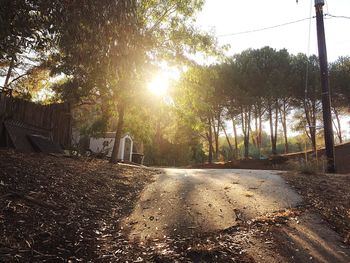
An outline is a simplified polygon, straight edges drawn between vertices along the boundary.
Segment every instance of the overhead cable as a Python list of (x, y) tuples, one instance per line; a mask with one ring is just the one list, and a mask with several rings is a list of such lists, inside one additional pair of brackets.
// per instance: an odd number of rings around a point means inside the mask
[[(313, 16), (311, 17), (305, 18), (284, 23), (272, 26), (261, 28), (244, 31), (226, 34), (219, 35), (216, 37), (228, 37), (232, 36), (245, 34), (258, 32), (266, 30), (268, 30), (280, 27), (286, 26), (297, 23), (301, 22), (315, 18), (315, 16)], [(338, 16), (326, 13), (325, 16), (329, 16), (331, 18), (339, 18), (350, 19), (350, 17), (348, 16)]]
[(333, 15), (328, 13), (324, 15), (327, 16), (334, 18), (339, 18), (350, 19), (350, 17), (348, 16), (341, 16)]
[(271, 29), (285, 26), (301, 22), (307, 20), (309, 20), (315, 18), (315, 16), (311, 17), (310, 17), (293, 21), (285, 23), (272, 26), (256, 29), (244, 31), (234, 33), (219, 35), (216, 37), (225, 37), (237, 35), (245, 34), (262, 31)]

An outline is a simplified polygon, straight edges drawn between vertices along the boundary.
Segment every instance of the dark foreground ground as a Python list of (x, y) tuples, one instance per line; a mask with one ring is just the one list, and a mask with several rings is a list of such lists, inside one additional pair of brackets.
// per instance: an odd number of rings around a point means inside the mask
[(294, 173), (285, 173), (280, 175), (300, 194), (304, 197), (305, 209), (316, 212), (337, 232), (343, 237), (343, 242), (350, 245), (350, 174), (344, 175), (323, 174), (313, 175), (306, 175)]
[(114, 165), (102, 160), (84, 159), (75, 159), (34, 154), (21, 154), (10, 151), (0, 150), (0, 262), (66, 262), (70, 260), (74, 262), (105, 262), (119, 255), (125, 260), (134, 260), (133, 244), (128, 244), (123, 237), (122, 230), (119, 226), (120, 219), (129, 214), (138, 195), (145, 185), (151, 181), (157, 171), (153, 170)]
[[(128, 239), (129, 233), (123, 226), (132, 213), (143, 189), (152, 182), (159, 171), (150, 169), (110, 164), (106, 161), (93, 159), (76, 159), (35, 154), (22, 154), (0, 149), (0, 262), (269, 262), (344, 262), (331, 253), (335, 250), (347, 249), (349, 244), (350, 214), (350, 175), (335, 176), (286, 174), (282, 175), (296, 191), (300, 193), (304, 200), (300, 207), (281, 211), (251, 220), (246, 220), (243, 214), (237, 213), (237, 223), (233, 226), (220, 231), (192, 234), (191, 230), (181, 235), (141, 241)], [(340, 234), (342, 241), (336, 248), (329, 248), (323, 261), (309, 256), (308, 244), (302, 243), (305, 237), (312, 239), (317, 231), (313, 227), (318, 224), (319, 214), (323, 220)], [(333, 235), (322, 231), (319, 235)], [(305, 236), (299, 237), (300, 232), (305, 232)], [(149, 222), (157, 219), (149, 216)], [(128, 222), (132, 225), (138, 222)]]
[(0, 150), (0, 262), (218, 262), (222, 261), (235, 262), (254, 262), (242, 250), (238, 240), (229, 232), (191, 236), (162, 240), (149, 240), (145, 242), (129, 241), (127, 237), (128, 233), (120, 223), (131, 214), (141, 192), (146, 185), (152, 182), (158, 170), (111, 164), (104, 160), (88, 159), (76, 159), (35, 154), (26, 154), (5, 150)]

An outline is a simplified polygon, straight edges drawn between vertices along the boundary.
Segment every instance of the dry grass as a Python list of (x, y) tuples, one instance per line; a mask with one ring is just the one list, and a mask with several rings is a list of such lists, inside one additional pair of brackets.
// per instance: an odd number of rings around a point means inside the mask
[(307, 175), (316, 174), (322, 174), (324, 170), (324, 160), (322, 159), (314, 160), (316, 159), (310, 159), (306, 161), (303, 159), (299, 161), (291, 160), (289, 160), (286, 165), (286, 170), (297, 172), (301, 174), (309, 174)]

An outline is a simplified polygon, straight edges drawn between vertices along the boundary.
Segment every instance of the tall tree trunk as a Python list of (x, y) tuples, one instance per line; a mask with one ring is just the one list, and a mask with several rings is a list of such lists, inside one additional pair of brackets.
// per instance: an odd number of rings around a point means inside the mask
[(262, 119), (261, 104), (258, 109), (259, 119), (258, 137), (258, 147), (259, 157), (261, 157), (261, 153), (262, 141)]
[(259, 152), (259, 142), (258, 133), (259, 135), (258, 121), (259, 117), (258, 112), (258, 107), (256, 106), (254, 107), (254, 111), (255, 127), (254, 138), (254, 142), (253, 142), (255, 146), (258, 150)]
[[(245, 122), (245, 116), (244, 111), (242, 106), (241, 108), (241, 123), (243, 136), (244, 146), (245, 146), (246, 133)], [(243, 156), (245, 157), (246, 153), (245, 155), (245, 151)]]
[(275, 106), (275, 124), (274, 122), (275, 127), (273, 128), (275, 128), (274, 133), (274, 145), (273, 150), (274, 148), (274, 154), (277, 154), (277, 144), (278, 122), (278, 102), (276, 99)]
[(118, 119), (117, 128), (115, 136), (114, 146), (113, 148), (111, 157), (110, 162), (115, 163), (117, 163), (118, 159), (119, 146), (123, 128), (124, 124), (124, 114), (125, 108), (124, 110), (124, 105), (118, 105), (117, 112), (118, 110)]
[(249, 156), (249, 138), (250, 134), (249, 125), (250, 121), (251, 113), (250, 107), (245, 109), (242, 106), (241, 109), (242, 126), (242, 130), (244, 137), (244, 157), (246, 160)]
[(313, 118), (312, 110), (312, 106), (309, 106), (308, 100), (304, 99), (303, 102), (304, 111), (306, 119), (306, 123), (308, 127), (305, 127), (306, 134), (310, 140), (312, 145), (313, 151), (316, 151), (316, 133), (315, 135), (316, 130), (315, 128), (316, 122), (314, 116)]
[(14, 65), (14, 61), (15, 63), (14, 55), (11, 59), (9, 67), (7, 73), (4, 83), (4, 86), (3, 84), (4, 89), (6, 89), (8, 85), (12, 72)]
[(234, 136), (235, 152), (234, 154), (235, 156), (236, 161), (238, 158), (238, 144), (237, 133), (236, 124), (234, 118), (232, 117), (233, 130)]
[[(338, 139), (339, 139), (339, 143), (342, 143), (343, 141), (342, 136), (341, 125), (338, 111), (337, 110), (334, 106), (333, 109), (333, 111), (336, 118), (336, 123), (334, 123), (334, 127), (335, 126)], [(334, 118), (333, 121), (334, 122)]]
[(230, 159), (233, 160), (234, 158), (234, 150), (228, 136), (225, 128), (223, 124), (221, 124), (223, 130), (227, 141), (230, 149), (231, 153)]
[(283, 101), (283, 104), (281, 109), (280, 110), (280, 115), (282, 127), (284, 139), (284, 152), (287, 153), (289, 152), (288, 138), (287, 133), (287, 119), (286, 114), (287, 116), (287, 110), (286, 101)]
[(287, 122), (286, 117), (286, 113), (284, 111), (283, 116), (283, 124), (282, 122), (283, 128), (284, 140), (285, 152), (286, 154), (289, 153), (288, 135)]
[(221, 113), (219, 113), (218, 116), (217, 123), (217, 127), (215, 124), (215, 119), (213, 119), (214, 136), (215, 142), (215, 159), (218, 160), (219, 156), (219, 135), (220, 121), (221, 123), (220, 117)]
[(269, 102), (268, 109), (269, 123), (270, 129), (270, 133), (271, 147), (271, 151), (273, 155), (276, 155), (277, 151), (276, 150), (276, 146), (274, 133), (273, 116), (272, 108), (270, 103)]
[(310, 127), (310, 132), (312, 147), (312, 149), (315, 153), (317, 149), (316, 144), (316, 128), (314, 127)]
[(315, 154), (317, 150), (316, 137), (316, 103), (314, 100), (312, 103), (312, 115), (311, 113), (312, 119), (312, 125), (310, 130), (312, 141), (313, 152), (314, 150)]
[(250, 122), (248, 126), (250, 133), (251, 139), (254, 146), (255, 147), (257, 147), (256, 138), (256, 136), (253, 131)]
[(254, 114), (255, 125), (255, 129), (256, 135), (255, 134), (256, 140), (257, 144), (258, 142), (257, 138), (258, 134), (258, 121), (259, 117), (258, 115), (258, 111), (257, 107), (255, 107)]
[(246, 135), (244, 143), (245, 145), (245, 158), (248, 159), (249, 155), (249, 140), (250, 132), (249, 127), (251, 119), (251, 114), (250, 107), (247, 114), (246, 112), (247, 117), (246, 121), (247, 127), (245, 128), (249, 131), (247, 131), (247, 137)]
[(208, 137), (209, 150), (208, 161), (211, 164), (213, 161), (213, 149), (212, 136), (213, 138), (212, 131), (212, 127), (211, 118), (209, 118), (209, 129), (207, 137)]

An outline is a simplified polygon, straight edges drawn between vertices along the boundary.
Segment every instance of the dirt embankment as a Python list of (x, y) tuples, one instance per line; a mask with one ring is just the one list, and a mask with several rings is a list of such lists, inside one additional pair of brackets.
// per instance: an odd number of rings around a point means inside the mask
[(119, 254), (124, 260), (133, 259), (135, 255), (130, 245), (126, 242), (119, 225), (120, 220), (131, 212), (139, 194), (145, 185), (152, 180), (157, 171), (143, 168), (135, 168), (111, 164), (106, 161), (90, 159), (75, 159), (34, 154), (22, 154), (0, 149), (0, 257), (2, 262), (54, 262), (107, 261)]
[(328, 222), (330, 226), (344, 238), (344, 243), (350, 244), (350, 174), (346, 175), (334, 175), (330, 174), (324, 175), (308, 175), (289, 172), (281, 174), (281, 175), (297, 192), (303, 196), (307, 208), (317, 212)]
[(0, 262), (227, 262), (232, 259), (236, 262), (253, 262), (252, 258), (244, 254), (238, 240), (240, 236), (229, 233), (208, 234), (178, 238), (173, 240), (150, 240), (146, 242), (133, 242), (128, 239), (128, 233), (122, 226), (121, 222), (130, 215), (141, 192), (146, 185), (153, 181), (154, 177), (160, 171), (149, 169), (111, 164), (106, 161), (93, 159), (75, 159), (37, 154), (24, 154), (6, 150), (0, 150)]
[[(316, 175), (302, 175), (286, 174), (282, 175), (304, 198), (306, 205), (300, 208), (277, 212), (265, 217), (248, 220), (239, 217), (238, 224), (223, 231), (193, 235), (186, 235), (175, 238), (153, 239), (146, 242), (131, 242), (128, 238), (128, 233), (122, 227), (122, 221), (129, 217), (141, 192), (159, 171), (122, 165), (114, 165), (102, 160), (88, 159), (75, 159), (34, 154), (22, 154), (11, 151), (0, 150), (0, 262), (192, 262), (305, 262), (311, 259), (302, 242), (299, 248), (294, 240), (303, 240), (306, 231), (321, 224), (308, 219), (303, 223), (303, 218), (308, 217), (308, 210), (319, 212), (337, 232), (341, 233), (345, 242), (349, 244), (350, 216), (350, 198), (348, 190), (350, 186), (350, 176)], [(304, 250), (302, 260), (296, 261), (295, 252)], [(340, 249), (336, 246), (327, 250), (333, 253)], [(285, 249), (287, 240), (290, 244), (290, 249)], [(314, 231), (310, 236), (316, 236)], [(298, 237), (301, 232), (303, 237)], [(289, 239), (285, 237), (287, 232)], [(279, 255), (276, 251), (282, 251)]]

